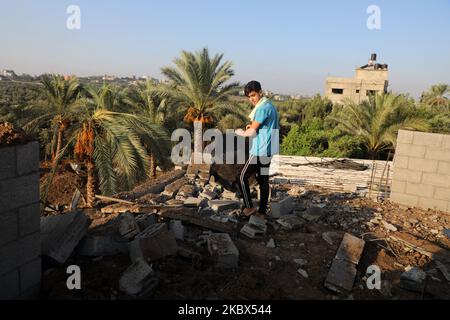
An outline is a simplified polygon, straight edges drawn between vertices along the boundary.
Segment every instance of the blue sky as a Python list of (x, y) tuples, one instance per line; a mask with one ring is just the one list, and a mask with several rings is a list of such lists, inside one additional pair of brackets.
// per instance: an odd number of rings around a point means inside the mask
[[(0, 68), (14, 69), (19, 73), (39, 74), (46, 72), (83, 75), (107, 74), (161, 77), (160, 68), (169, 65), (181, 50), (195, 51), (207, 46), (212, 53), (224, 53), (225, 59), (233, 61), (236, 81), (245, 82), (255, 79), (261, 81), (264, 87), (275, 92), (305, 94), (323, 93), (325, 80), (329, 76), (353, 77), (354, 68), (366, 63), (372, 52), (378, 53), (379, 61), (389, 64), (391, 89), (397, 92), (408, 92), (416, 97), (434, 83), (450, 83), (450, 0), (419, 1), (393, 0), (299, 1), (230, 0), (224, 1), (202, 0), (136, 0), (132, 1), (110, 0), (0, 0)], [(66, 28), (66, 7), (76, 3), (81, 9), (81, 30), (71, 31)], [(381, 8), (381, 30), (370, 30), (365, 26), (369, 16), (365, 11), (370, 4)]]

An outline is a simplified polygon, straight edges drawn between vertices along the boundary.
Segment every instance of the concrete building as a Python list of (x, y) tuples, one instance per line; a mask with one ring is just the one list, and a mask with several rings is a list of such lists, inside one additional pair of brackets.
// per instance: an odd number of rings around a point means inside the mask
[(348, 98), (356, 103), (360, 103), (368, 99), (370, 95), (387, 92), (388, 86), (388, 65), (376, 63), (376, 54), (373, 54), (367, 65), (361, 67), (356, 69), (354, 78), (349, 78), (327, 77), (326, 82), (326, 87), (325, 96), (334, 103), (343, 103), (344, 100)]

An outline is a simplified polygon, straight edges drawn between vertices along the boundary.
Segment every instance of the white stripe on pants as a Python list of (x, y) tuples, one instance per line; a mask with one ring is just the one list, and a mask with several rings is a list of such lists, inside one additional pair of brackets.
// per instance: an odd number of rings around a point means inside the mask
[(243, 192), (244, 200), (245, 204), (247, 208), (251, 208), (250, 207), (249, 195), (246, 194), (246, 190), (244, 182), (244, 178), (246, 170), (247, 170), (254, 156), (252, 155), (251, 154), (241, 173), (240, 179), (242, 191)]

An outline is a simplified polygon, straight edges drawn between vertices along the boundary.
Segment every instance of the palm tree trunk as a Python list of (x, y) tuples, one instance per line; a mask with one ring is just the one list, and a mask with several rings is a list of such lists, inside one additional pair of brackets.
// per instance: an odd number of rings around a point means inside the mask
[(95, 204), (96, 184), (96, 179), (95, 166), (91, 159), (90, 158), (87, 162), (87, 168), (88, 170), (86, 190), (87, 192), (87, 207), (89, 208), (93, 208)]
[(62, 147), (62, 141), (63, 129), (61, 124), (58, 130), (58, 134), (57, 145), (56, 151), (53, 155), (53, 160), (52, 158), (53, 162), (55, 158), (59, 153)]
[(155, 157), (153, 153), (151, 153), (149, 154), (150, 170), (151, 178), (155, 179), (156, 177), (156, 161)]

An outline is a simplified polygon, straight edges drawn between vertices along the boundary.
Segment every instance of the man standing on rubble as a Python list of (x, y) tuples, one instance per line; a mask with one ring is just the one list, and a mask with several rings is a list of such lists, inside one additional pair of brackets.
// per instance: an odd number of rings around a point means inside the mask
[[(277, 110), (271, 101), (263, 96), (261, 84), (256, 81), (250, 81), (245, 88), (245, 94), (254, 108), (249, 116), (251, 124), (247, 126), (246, 130), (238, 129), (235, 133), (240, 136), (245, 137), (251, 137), (251, 147), (249, 157), (238, 177), (238, 184), (245, 206), (243, 213), (247, 216), (255, 215), (264, 217), (266, 214), (270, 190), (269, 185), (269, 169), (273, 155), (278, 152), (279, 144), (279, 118)], [(249, 182), (249, 178), (256, 173), (260, 191), (260, 202), (259, 209), (253, 207), (250, 191)]]

